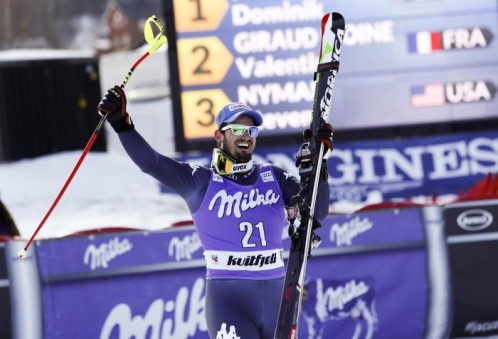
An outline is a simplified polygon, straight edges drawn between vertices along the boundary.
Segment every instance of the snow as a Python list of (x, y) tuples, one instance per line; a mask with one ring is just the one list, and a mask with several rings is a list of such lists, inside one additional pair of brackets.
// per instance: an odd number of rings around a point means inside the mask
[[(37, 237), (47, 237), (60, 236), (82, 230), (112, 226), (125, 226), (150, 230), (161, 229), (176, 221), (190, 218), (185, 205), (177, 196), (160, 193), (158, 183), (141, 172), (127, 157), (116, 153), (90, 152), (57, 206)], [(29, 160), (24, 160), (0, 166), (0, 183), (2, 199), (14, 218), (22, 236), (28, 238), (34, 231), (58, 194), (82, 151), (60, 153)]]
[[(127, 156), (114, 131), (106, 123), (107, 152), (89, 152), (65, 193), (35, 239), (61, 236), (88, 229), (107, 227), (129, 227), (150, 230), (162, 229), (178, 221), (192, 219), (186, 205), (177, 195), (161, 193), (159, 184), (152, 178), (140, 171)], [(76, 164), (88, 140), (83, 140), (81, 150), (54, 154), (8, 163), (0, 163), (0, 197), (12, 215), (23, 238), (29, 239), (50, 208)], [(174, 157), (174, 135), (171, 102), (169, 98), (169, 75), (165, 45), (139, 67), (127, 85), (128, 109), (139, 131), (158, 152)], [(106, 89), (121, 82), (131, 66), (146, 50), (147, 45), (135, 50), (101, 55), (99, 61), (101, 89)], [(83, 50), (32, 50), (18, 49), (0, 51), (0, 62), (9, 62), (23, 60), (63, 59), (95, 57), (94, 52)]]
[[(153, 230), (162, 229), (178, 221), (191, 219), (187, 206), (177, 195), (161, 193), (159, 185), (154, 179), (140, 171), (126, 155), (114, 132), (106, 125), (108, 140), (108, 152), (89, 152), (77, 173), (56, 207), (35, 239), (61, 236), (88, 229), (119, 226)], [(12, 215), (23, 238), (29, 239), (40, 223), (62, 188), (82, 153), (85, 141), (81, 150), (59, 153), (7, 163), (0, 163), (0, 197)], [(129, 110), (140, 132), (154, 148), (166, 155), (173, 155), (173, 137), (170, 101), (164, 98), (159, 100), (135, 102), (129, 102)]]

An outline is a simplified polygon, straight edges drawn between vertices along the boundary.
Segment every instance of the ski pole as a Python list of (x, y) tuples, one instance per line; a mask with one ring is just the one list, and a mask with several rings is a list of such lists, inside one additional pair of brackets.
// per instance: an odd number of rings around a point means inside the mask
[[(18, 257), (22, 259), (26, 258), (28, 249), (32, 242), (47, 220), (55, 208), (71, 182), (86, 156), (89, 152), (103, 127), (109, 113), (103, 115), (96, 127), (91, 137), (87, 143), (83, 151), (76, 164), (56, 198), (36, 229), (27, 242), (24, 248), (18, 253)], [(164, 27), (154, 14), (146, 21), (144, 29), (144, 36), (146, 41), (151, 47), (133, 64), (120, 86), (122, 88), (124, 88), (135, 70), (140, 64), (144, 60), (150, 55), (156, 52), (158, 48), (165, 44), (167, 40), (164, 34)]]

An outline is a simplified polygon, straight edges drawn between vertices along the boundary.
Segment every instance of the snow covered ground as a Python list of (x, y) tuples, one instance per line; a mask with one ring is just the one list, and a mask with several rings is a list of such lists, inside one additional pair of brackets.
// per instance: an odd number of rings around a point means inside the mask
[[(177, 221), (191, 218), (185, 203), (177, 196), (160, 193), (159, 183), (139, 170), (125, 154), (114, 132), (106, 125), (108, 140), (108, 152), (90, 152), (87, 156), (61, 200), (39, 233), (36, 239), (66, 235), (77, 231), (112, 226), (124, 226), (152, 230), (161, 229)], [(66, 152), (0, 164), (0, 197), (11, 213), (23, 238), (29, 238), (44, 217), (80, 157), (82, 150)], [(154, 148), (164, 154), (172, 155), (174, 151), (170, 101), (164, 98), (156, 100), (129, 103), (129, 110), (139, 130)], [(82, 149), (86, 145), (85, 140), (82, 144)]]
[[(108, 151), (89, 153), (57, 206), (39, 233), (36, 239), (66, 235), (77, 231), (112, 226), (125, 226), (150, 230), (161, 229), (177, 221), (191, 218), (185, 203), (177, 196), (161, 193), (157, 182), (139, 170), (126, 155), (114, 131), (106, 125)], [(46, 214), (77, 162), (88, 140), (82, 140), (81, 150), (60, 153), (8, 163), (0, 163), (0, 197), (14, 218), (22, 237), (29, 238)], [(162, 47), (137, 70), (127, 85), (128, 109), (140, 132), (155, 149), (165, 155), (174, 155), (174, 135), (171, 102), (169, 97), (166, 48)], [(120, 52), (102, 56), (99, 60), (101, 72), (100, 76), (101, 88), (106, 89), (120, 83), (131, 65), (143, 54), (145, 46), (134, 51)], [(0, 52), (0, 61), (39, 58), (69, 58), (75, 56), (93, 56), (91, 52), (48, 50), (12, 50)]]

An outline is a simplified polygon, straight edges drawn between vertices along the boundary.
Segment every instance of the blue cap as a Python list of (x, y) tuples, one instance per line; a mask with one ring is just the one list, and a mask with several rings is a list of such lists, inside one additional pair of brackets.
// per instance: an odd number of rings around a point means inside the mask
[(253, 109), (247, 105), (242, 103), (237, 102), (235, 103), (230, 103), (224, 106), (219, 112), (216, 118), (216, 122), (219, 128), (223, 123), (232, 122), (242, 115), (246, 115), (250, 117), (254, 120), (256, 126), (261, 126), (263, 122), (263, 116), (258, 112)]

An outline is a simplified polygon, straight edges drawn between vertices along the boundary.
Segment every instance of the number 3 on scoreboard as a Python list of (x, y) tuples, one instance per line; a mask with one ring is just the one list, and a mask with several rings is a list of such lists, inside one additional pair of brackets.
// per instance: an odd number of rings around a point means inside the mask
[(225, 104), (232, 101), (221, 89), (206, 89), (208, 90), (189, 91), (185, 91), (181, 94), (182, 106), (182, 117), (184, 129), (184, 135), (187, 139), (206, 138), (212, 138), (212, 131), (216, 128), (215, 121), (216, 112)]

